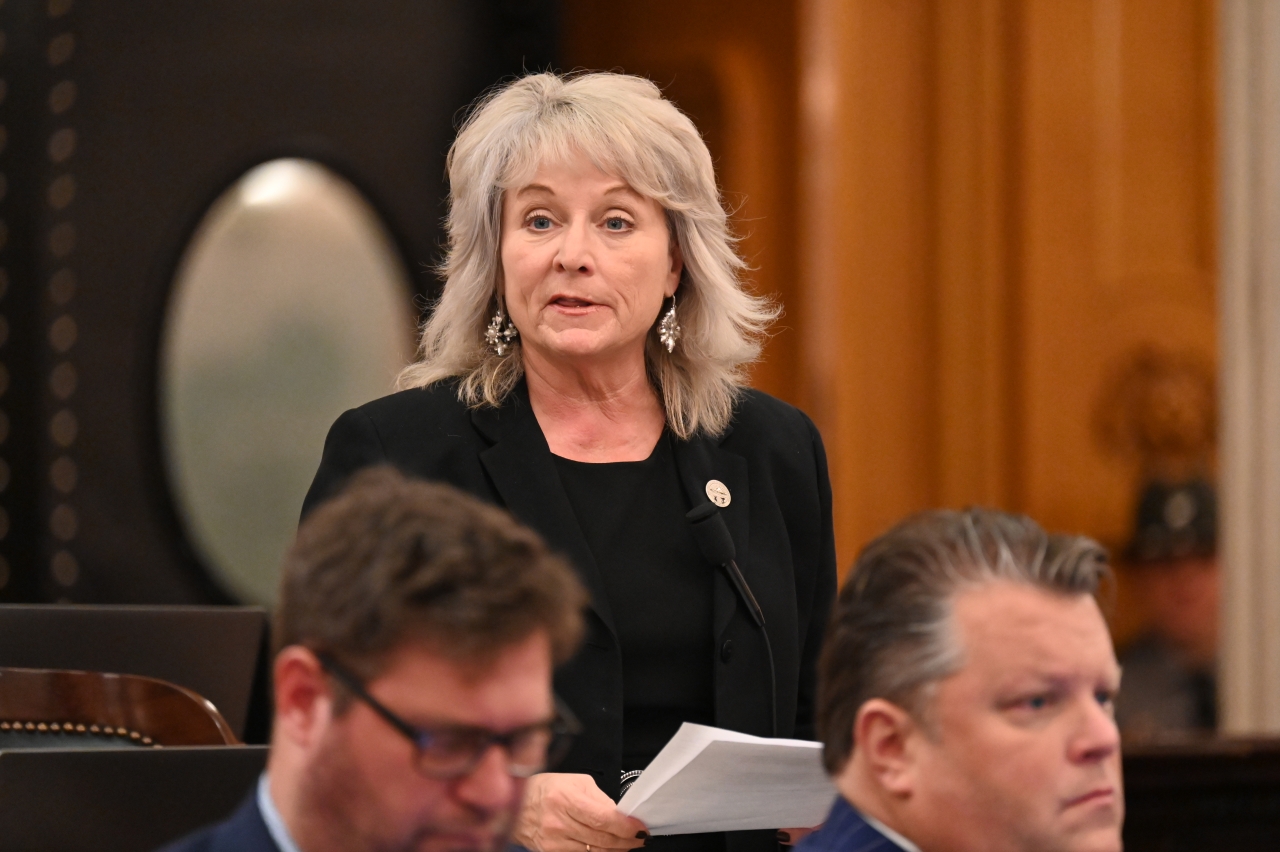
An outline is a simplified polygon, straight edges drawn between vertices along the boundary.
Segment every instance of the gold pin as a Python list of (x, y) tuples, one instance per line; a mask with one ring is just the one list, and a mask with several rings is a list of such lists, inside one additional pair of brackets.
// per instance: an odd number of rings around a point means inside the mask
[(705, 487), (705, 492), (708, 498), (712, 503), (721, 508), (727, 507), (731, 501), (731, 495), (728, 488), (723, 483), (715, 479), (708, 481)]

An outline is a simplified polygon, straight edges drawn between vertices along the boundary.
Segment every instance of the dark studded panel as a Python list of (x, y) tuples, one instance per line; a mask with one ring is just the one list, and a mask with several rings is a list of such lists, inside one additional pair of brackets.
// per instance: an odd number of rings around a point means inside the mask
[(437, 285), (424, 267), (437, 260), (444, 195), (444, 157), (462, 108), (504, 76), (551, 64), (555, 33), (553, 0), (360, 0), (225, 0), (98, 2), (83, 0), (5, 0), (0, 3), (0, 534), (0, 601), (219, 602), (229, 598), (201, 567), (181, 528), (167, 489), (157, 422), (157, 350), (170, 282), (183, 249), (209, 204), (252, 165), (278, 156), (317, 159), (351, 181), (378, 209), (422, 295)]

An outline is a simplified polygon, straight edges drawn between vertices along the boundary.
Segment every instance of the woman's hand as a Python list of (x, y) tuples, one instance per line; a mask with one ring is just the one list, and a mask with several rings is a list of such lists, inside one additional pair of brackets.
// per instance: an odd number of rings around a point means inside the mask
[(643, 846), (648, 835), (645, 824), (621, 813), (614, 802), (597, 787), (592, 777), (586, 774), (542, 773), (531, 777), (526, 787), (524, 802), (518, 818), (514, 836), (516, 842), (536, 852), (586, 852), (627, 850)]
[(778, 830), (777, 835), (778, 842), (785, 846), (794, 846), (810, 834), (820, 829), (823, 826), (819, 826), (808, 828), (791, 828)]

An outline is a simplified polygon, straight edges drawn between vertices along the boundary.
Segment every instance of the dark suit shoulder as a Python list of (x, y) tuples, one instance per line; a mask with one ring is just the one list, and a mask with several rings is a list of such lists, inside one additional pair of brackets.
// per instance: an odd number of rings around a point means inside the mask
[(795, 852), (902, 852), (902, 848), (867, 821), (865, 817), (840, 796), (836, 800), (823, 824), (817, 831), (811, 834), (794, 847)]
[(811, 419), (801, 410), (760, 390), (746, 388), (736, 404), (729, 434), (724, 441), (726, 446), (748, 446), (766, 448), (771, 452), (791, 456), (812, 456), (815, 443), (821, 448), (821, 437)]
[(814, 429), (812, 421), (802, 410), (767, 393), (753, 388), (744, 388), (735, 409), (732, 423), (735, 431), (740, 428), (777, 430), (793, 432), (798, 436), (806, 436)]
[(441, 382), (427, 387), (406, 389), (371, 401), (353, 409), (374, 424), (382, 432), (392, 433), (407, 423), (416, 428), (428, 427), (434, 429), (454, 424), (464, 424), (470, 422), (470, 413), (466, 405), (458, 399), (456, 382)]
[(200, 830), (163, 848), (158, 852), (280, 852), (270, 834), (258, 808), (256, 788), (228, 819)]
[[(457, 388), (455, 382), (443, 382), (427, 387), (404, 390), (369, 402), (343, 415), (360, 417), (375, 436), (385, 460), (406, 467), (412, 472), (422, 464), (427, 469), (451, 454), (459, 452), (474, 454), (487, 447), (489, 443), (476, 427), (471, 409), (457, 397)], [(493, 409), (483, 409), (489, 414)]]
[(337, 492), (352, 474), (365, 467), (389, 464), (414, 477), (448, 482), (475, 493), (483, 492), (484, 481), (477, 456), (490, 444), (473, 423), (472, 411), (457, 398), (457, 384), (451, 381), (397, 392), (346, 411), (334, 422), (326, 438), (320, 464), (303, 506), (303, 515)]

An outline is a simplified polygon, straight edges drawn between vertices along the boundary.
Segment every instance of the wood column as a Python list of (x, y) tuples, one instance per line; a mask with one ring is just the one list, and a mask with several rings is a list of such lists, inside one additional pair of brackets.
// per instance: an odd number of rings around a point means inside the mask
[(1222, 408), (1223, 619), (1220, 702), (1224, 731), (1235, 734), (1280, 734), (1280, 258), (1280, 6), (1266, 0), (1223, 0), (1220, 11), (1221, 31), (1222, 248), (1221, 265)]
[(1011, 3), (1000, 0), (940, 4), (806, 0), (801, 13), (801, 272), (803, 403), (820, 424), (830, 456), (841, 567), (846, 569), (861, 544), (909, 512), (936, 505), (1007, 504), (1014, 502), (1011, 449), (1016, 446), (1012, 320), (1018, 302), (1012, 297), (1009, 195), (1011, 188)]
[(1214, 363), (1213, 3), (1209, 0), (971, 0), (964, 2), (803, 0), (800, 7), (801, 68), (800, 296), (802, 403), (816, 417), (830, 451), (840, 558), (844, 568), (868, 539), (912, 510), (980, 504), (1026, 512), (1051, 529), (1088, 533), (1116, 547), (1126, 541), (1143, 462), (1110, 449), (1098, 426), (1112, 377), (1146, 346)]

